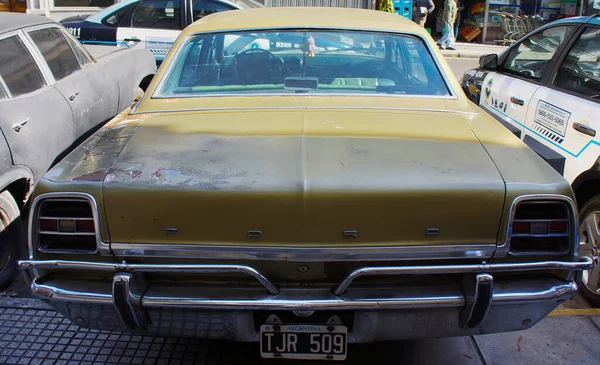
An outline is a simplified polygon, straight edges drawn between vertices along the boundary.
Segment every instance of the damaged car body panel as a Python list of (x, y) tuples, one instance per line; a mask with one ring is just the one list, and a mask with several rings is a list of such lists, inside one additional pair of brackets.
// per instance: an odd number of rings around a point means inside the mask
[(152, 55), (146, 50), (121, 50), (117, 52), (97, 52), (95, 47), (86, 48), (75, 40), (65, 29), (51, 19), (32, 15), (2, 13), (0, 17), (0, 124), (3, 164), (0, 168), (0, 204), (3, 208), (0, 219), (3, 223), (0, 233), (5, 237), (0, 245), (0, 289), (9, 284), (14, 270), (20, 237), (19, 230), (21, 212), (26, 212), (28, 199), (35, 185), (47, 171), (101, 125), (128, 107), (149, 83), (155, 72), (155, 66)]
[[(462, 119), (453, 120), (447, 115), (428, 115), (429, 125), (416, 128), (410, 121), (423, 114), (382, 112), (334, 111), (282, 112), (197, 113), (184, 116), (170, 114), (147, 119), (129, 142), (104, 180), (105, 208), (109, 217), (121, 217), (108, 222), (112, 239), (119, 242), (156, 243), (255, 244), (247, 238), (247, 231), (262, 230), (260, 242), (266, 244), (360, 245), (365, 244), (427, 244), (433, 239), (439, 244), (470, 242), (475, 244), (494, 243), (504, 197), (504, 185), (495, 167)], [(475, 191), (483, 191), (487, 201), (469, 202), (468, 197)], [(438, 228), (443, 234), (437, 237), (424, 236), (425, 226)], [(178, 227), (177, 235), (160, 236), (165, 227)], [(195, 211), (194, 215), (183, 219), (171, 213), (178, 210), (185, 212)], [(349, 240), (341, 234), (346, 230), (358, 231), (357, 236)], [(477, 217), (483, 224), (468, 230), (468, 222)], [(468, 174), (471, 182), (466, 190), (462, 178)], [(364, 119), (370, 118), (368, 131), (364, 131)], [(354, 213), (342, 220), (341, 213), (349, 211)], [(212, 134), (219, 128), (230, 133)], [(156, 196), (157, 190), (164, 194), (164, 200)], [(460, 221), (451, 219), (459, 212)], [(246, 136), (244, 129), (255, 134)], [(428, 216), (425, 220), (416, 211)]]
[[(194, 24), (180, 36), (142, 100), (99, 130), (46, 174), (36, 191), (30, 222), (30, 258), (19, 263), (28, 275), (33, 293), (82, 326), (109, 330), (260, 342), (263, 357), (273, 356), (267, 344), (272, 324), (305, 323), (317, 329), (328, 322), (340, 340), (340, 354), (345, 354), (345, 343), (490, 333), (525, 329), (535, 324), (577, 291), (574, 273), (591, 267), (592, 258), (576, 258), (577, 216), (570, 187), (552, 168), (472, 103), (462, 93), (447, 64), (420, 27), (389, 14), (353, 10), (272, 8), (215, 14)], [(278, 43), (277, 39), (306, 39), (305, 45)], [(257, 44), (260, 50), (244, 49), (246, 42)], [(368, 31), (355, 29), (358, 17)], [(227, 44), (236, 44), (236, 53), (227, 53)], [(319, 39), (327, 39), (327, 46), (319, 49)], [(281, 356), (301, 356), (283, 351)]]

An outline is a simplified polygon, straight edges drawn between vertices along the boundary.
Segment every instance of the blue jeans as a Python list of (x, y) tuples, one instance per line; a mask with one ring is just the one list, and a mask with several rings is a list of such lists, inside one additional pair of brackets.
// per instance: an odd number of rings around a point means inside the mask
[(437, 43), (443, 47), (453, 47), (454, 45), (455, 40), (454, 31), (454, 25), (447, 21), (444, 21), (443, 35), (441, 39), (439, 39)]

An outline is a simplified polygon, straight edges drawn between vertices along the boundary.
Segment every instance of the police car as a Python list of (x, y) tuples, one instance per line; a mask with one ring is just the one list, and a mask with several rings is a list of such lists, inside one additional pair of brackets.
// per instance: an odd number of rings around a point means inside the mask
[(205, 16), (216, 12), (256, 7), (261, 7), (262, 5), (252, 0), (123, 0), (94, 15), (84, 18), (79, 17), (63, 19), (60, 23), (84, 44), (101, 44), (131, 47), (137, 46), (149, 49), (155, 56), (157, 63), (162, 62), (181, 30), (193, 22)]
[[(580, 254), (597, 256), (600, 242), (600, 14), (595, 16), (568, 18), (553, 22), (529, 34), (498, 56), (494, 54), (481, 56), (478, 69), (468, 70), (461, 80), (462, 87), (470, 98), (493, 116), (542, 157), (571, 183), (580, 209)], [(595, 306), (600, 306), (600, 265), (596, 264), (594, 269), (583, 273), (581, 282), (582, 292)]]

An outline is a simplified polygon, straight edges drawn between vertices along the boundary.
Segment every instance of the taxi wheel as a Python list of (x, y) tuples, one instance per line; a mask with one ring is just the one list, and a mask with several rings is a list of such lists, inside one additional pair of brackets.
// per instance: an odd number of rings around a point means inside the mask
[(580, 236), (579, 257), (588, 256), (594, 258), (594, 265), (591, 270), (583, 271), (581, 275), (581, 283), (580, 287), (582, 293), (590, 303), (597, 307), (600, 307), (600, 266), (598, 263), (598, 254), (600, 243), (600, 195), (597, 195), (586, 203), (580, 211)]
[(0, 290), (4, 289), (11, 281), (15, 271), (16, 265), (16, 261), (18, 257), (18, 248), (20, 229), (20, 215), (19, 208), (9, 191), (5, 191), (0, 194)]

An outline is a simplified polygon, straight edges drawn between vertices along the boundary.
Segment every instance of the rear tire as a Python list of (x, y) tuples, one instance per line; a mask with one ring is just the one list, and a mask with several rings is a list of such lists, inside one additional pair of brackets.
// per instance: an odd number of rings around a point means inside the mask
[(594, 258), (594, 267), (590, 270), (582, 272), (581, 278), (580, 289), (584, 297), (594, 306), (600, 307), (600, 266), (597, 259), (600, 242), (600, 195), (596, 195), (585, 204), (580, 210), (580, 236), (579, 257), (590, 256)]
[(20, 222), (20, 212), (18, 206), (13, 197), (8, 191), (3, 191), (0, 195), (0, 290), (4, 289), (12, 281), (16, 267), (16, 263), (19, 253)]

